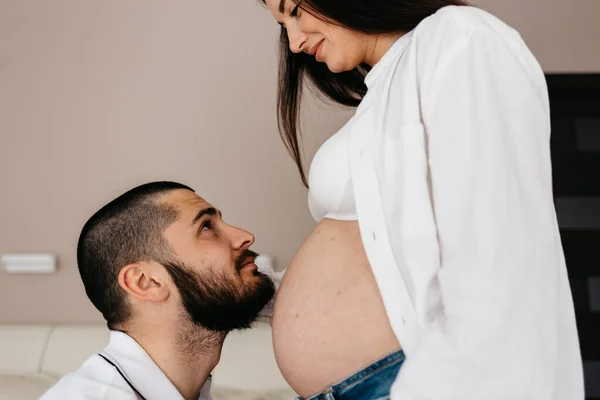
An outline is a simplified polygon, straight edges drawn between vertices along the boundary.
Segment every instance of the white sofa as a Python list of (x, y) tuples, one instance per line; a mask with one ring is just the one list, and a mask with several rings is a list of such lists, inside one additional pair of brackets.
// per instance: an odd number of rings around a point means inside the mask
[[(0, 400), (29, 400), (37, 399), (63, 375), (76, 369), (91, 355), (103, 349), (107, 343), (109, 334), (105, 325), (0, 325)], [(275, 362), (271, 341), (271, 331), (268, 324), (258, 324), (255, 328), (241, 332), (232, 332), (226, 339), (220, 363), (213, 373), (213, 388), (212, 393), (215, 400), (292, 400), (296, 396), (283, 379)]]

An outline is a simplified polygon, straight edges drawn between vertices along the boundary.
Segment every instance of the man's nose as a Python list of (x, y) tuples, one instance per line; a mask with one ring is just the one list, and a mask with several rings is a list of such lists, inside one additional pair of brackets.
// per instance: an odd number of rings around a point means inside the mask
[(255, 238), (253, 234), (243, 229), (236, 227), (231, 226), (231, 241), (233, 249), (246, 249), (253, 245), (255, 241)]

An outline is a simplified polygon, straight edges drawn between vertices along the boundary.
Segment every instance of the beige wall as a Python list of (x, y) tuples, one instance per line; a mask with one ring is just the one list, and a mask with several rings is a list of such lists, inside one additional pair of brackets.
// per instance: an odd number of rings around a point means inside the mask
[[(59, 271), (53, 275), (26, 276), (8, 275), (0, 270), (0, 322), (89, 322), (101, 320), (84, 295), (75, 264), (75, 245), (81, 225), (98, 207), (130, 187), (150, 180), (167, 179), (185, 182), (223, 210), (227, 220), (255, 232), (257, 239), (256, 250), (276, 255), (279, 268), (285, 266), (313, 225), (306, 206), (306, 193), (277, 136), (274, 111), (276, 75), (276, 26), (256, 0), (224, 1), (92, 0), (0, 0), (0, 252), (51, 252), (59, 255)], [(553, 0), (482, 0), (478, 2), (519, 29), (548, 71), (600, 71), (598, 44), (600, 30), (593, 19), (600, 11), (598, 0), (563, 1)], [(319, 144), (348, 118), (350, 112), (313, 104), (307, 112), (307, 160), (311, 158)]]
[(600, 25), (597, 20), (600, 13), (600, 2), (596, 0), (475, 0), (474, 3), (494, 13), (519, 31), (542, 65), (546, 72), (600, 72)]

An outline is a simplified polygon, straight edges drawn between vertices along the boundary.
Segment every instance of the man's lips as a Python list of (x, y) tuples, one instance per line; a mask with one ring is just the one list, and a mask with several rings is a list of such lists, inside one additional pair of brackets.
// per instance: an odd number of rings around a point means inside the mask
[(253, 251), (246, 249), (238, 256), (235, 262), (235, 267), (238, 272), (245, 268), (250, 268), (250, 266), (254, 266), (256, 269), (258, 268), (255, 263), (257, 257), (259, 257), (259, 254)]
[(256, 258), (253, 257), (249, 258), (242, 264), (240, 269), (253, 268), (258, 268), (256, 264), (255, 263), (255, 259)]

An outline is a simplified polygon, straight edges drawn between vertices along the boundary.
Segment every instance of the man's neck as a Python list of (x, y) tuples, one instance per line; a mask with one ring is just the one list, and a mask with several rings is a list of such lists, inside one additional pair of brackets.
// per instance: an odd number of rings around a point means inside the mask
[(127, 333), (139, 343), (182, 395), (185, 400), (197, 400), (200, 392), (212, 370), (216, 367), (219, 361), (223, 344), (226, 334), (202, 331), (196, 328), (193, 332), (179, 333), (167, 330), (163, 331), (154, 326), (151, 336), (142, 333), (138, 330)]

